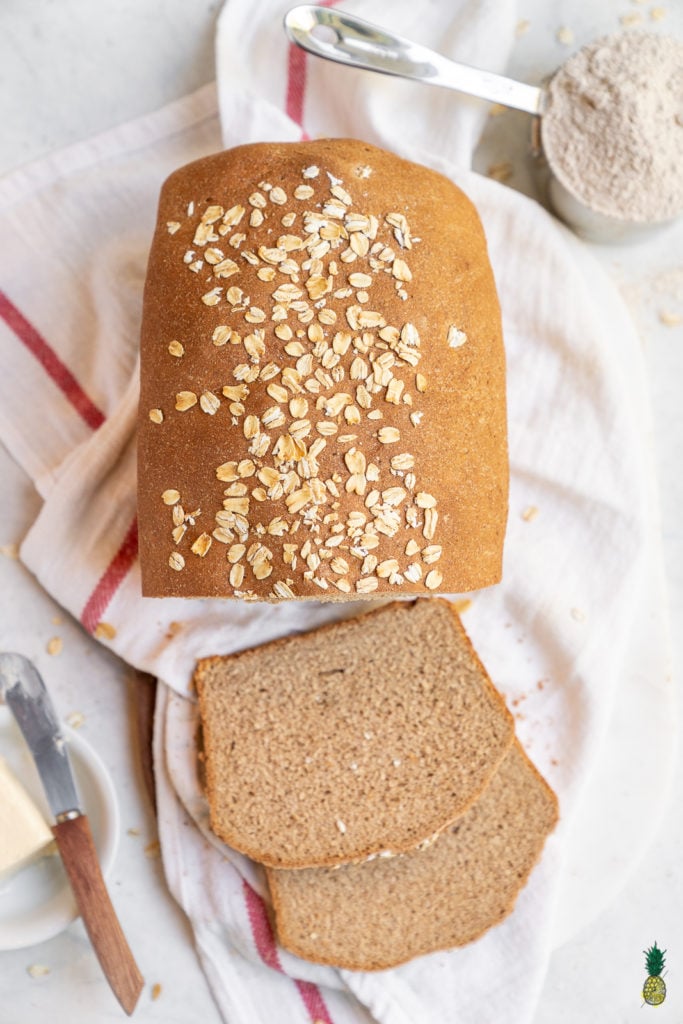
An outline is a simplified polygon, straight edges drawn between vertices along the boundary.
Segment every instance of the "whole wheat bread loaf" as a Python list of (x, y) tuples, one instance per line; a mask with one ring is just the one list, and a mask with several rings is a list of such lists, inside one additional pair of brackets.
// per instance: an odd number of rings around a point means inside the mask
[(291, 868), (346, 863), (383, 851), (408, 851), (458, 818), (483, 790), (513, 740), (513, 719), (475, 654), (451, 602), (436, 598), (393, 603), (364, 615), (237, 654), (200, 660), (195, 676), (203, 728), (208, 798), (213, 831), (225, 842), (263, 864)]
[(286, 949), (308, 960), (351, 969), (376, 970), (391, 967), (423, 954), (470, 943), (509, 914), (559, 816), (556, 797), (526, 756), (518, 742), (514, 743), (491, 781), (474, 805), (426, 849), (387, 859), (340, 867), (294, 871), (267, 869), (279, 940)]
[(353, 139), (245, 145), (198, 161), (176, 171), (162, 188), (145, 289), (142, 327), (138, 465), (138, 521), (143, 594), (147, 596), (219, 596), (266, 600), (366, 598), (474, 590), (500, 581), (508, 492), (504, 358), (499, 305), (480, 219), (469, 198), (443, 175)]

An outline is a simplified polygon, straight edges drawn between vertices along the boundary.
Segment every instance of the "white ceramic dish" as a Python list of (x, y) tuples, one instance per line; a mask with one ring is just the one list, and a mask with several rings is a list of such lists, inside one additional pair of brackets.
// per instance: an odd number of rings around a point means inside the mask
[[(79, 915), (60, 857), (56, 853), (42, 858), (0, 883), (0, 952), (31, 946), (50, 939), (65, 929)], [(112, 782), (100, 759), (86, 741), (66, 725), (62, 724), (63, 733), (69, 745), (70, 757), (83, 810), (87, 812), (105, 878), (114, 861), (118, 842), (119, 822), (118, 807)], [(31, 755), (8, 708), (0, 705), (0, 752), (44, 814), (48, 823), (52, 821)]]

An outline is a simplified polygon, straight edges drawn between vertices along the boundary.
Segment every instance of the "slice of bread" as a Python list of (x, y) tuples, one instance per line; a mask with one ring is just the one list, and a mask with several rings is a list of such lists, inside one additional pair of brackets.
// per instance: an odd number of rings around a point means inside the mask
[(396, 853), (410, 850), (460, 817), (484, 789), (513, 741), (513, 719), (471, 646), (453, 606), (446, 600), (434, 598), (394, 603), (367, 614), (231, 656), (210, 658), (199, 662), (195, 678), (199, 696), (206, 763), (207, 792), (213, 831), (229, 845), (266, 865), (285, 869), (349, 863), (386, 850)]
[(516, 741), (480, 799), (428, 848), (401, 856), (342, 867), (293, 871), (267, 869), (280, 942), (286, 949), (308, 960), (350, 969), (371, 970), (386, 969), (428, 952), (464, 945), (476, 939), (510, 913), (558, 818), (557, 799)]

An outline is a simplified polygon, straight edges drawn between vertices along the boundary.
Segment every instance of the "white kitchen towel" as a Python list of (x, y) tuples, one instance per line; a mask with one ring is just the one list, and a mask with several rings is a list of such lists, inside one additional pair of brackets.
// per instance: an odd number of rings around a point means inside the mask
[[(646, 569), (658, 557), (653, 485), (641, 426), (648, 418), (637, 338), (620, 302), (587, 256), (536, 204), (467, 170), (486, 107), (456, 96), (313, 61), (285, 44), (279, 24), (287, 4), (228, 0), (218, 25), (217, 70), (220, 122), (212, 87), (154, 114), (17, 172), (0, 183), (0, 220), (3, 236), (0, 306), (0, 437), (36, 482), (45, 503), (22, 546), (21, 556), (47, 590), (121, 657), (161, 679), (155, 748), (162, 848), (169, 885), (193, 923), (199, 954), (223, 1015), (232, 1024), (260, 1021), (366, 1021), (368, 1010), (381, 1023), (530, 1021), (551, 946), (552, 911), (559, 875), (559, 852), (589, 771), (597, 763), (625, 679), (647, 666), (657, 681), (666, 673), (662, 596)], [(267, 894), (259, 869), (211, 838), (194, 770), (194, 709), (187, 690), (196, 657), (233, 650), (349, 612), (349, 608), (288, 604), (276, 607), (207, 601), (143, 600), (136, 559), (134, 422), (137, 390), (136, 365), (142, 286), (159, 185), (173, 168), (222, 147), (254, 139), (300, 138), (303, 134), (356, 135), (436, 167), (453, 178), (473, 198), (483, 219), (502, 303), (507, 352), (512, 487), (503, 584), (474, 596), (464, 621), (486, 665), (516, 714), (519, 737), (561, 798), (563, 821), (510, 919), (473, 945), (381, 973), (339, 972), (303, 963), (276, 947), (264, 907)], [(501, 71), (512, 37), (514, 3), (359, 2), (347, 9), (473, 63)]]

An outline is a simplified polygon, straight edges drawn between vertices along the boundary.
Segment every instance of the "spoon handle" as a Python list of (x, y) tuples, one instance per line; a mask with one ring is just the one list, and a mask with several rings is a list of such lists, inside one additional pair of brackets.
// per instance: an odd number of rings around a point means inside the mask
[(285, 32), (291, 41), (312, 54), (346, 65), (449, 88), (534, 114), (541, 113), (543, 93), (539, 88), (453, 61), (431, 50), (360, 19), (318, 5), (300, 5), (289, 10), (284, 19)]

